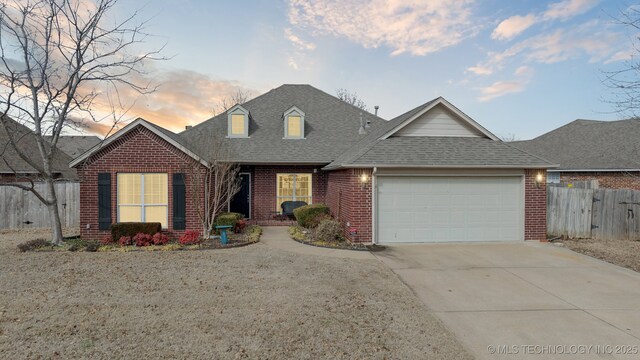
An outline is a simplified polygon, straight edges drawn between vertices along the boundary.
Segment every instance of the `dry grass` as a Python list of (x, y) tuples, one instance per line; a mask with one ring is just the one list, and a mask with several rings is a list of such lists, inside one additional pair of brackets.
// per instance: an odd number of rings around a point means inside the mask
[(574, 251), (596, 258), (624, 267), (640, 272), (640, 241), (624, 240), (604, 240), (582, 239), (576, 239), (572, 240), (564, 240), (563, 242), (566, 247)]
[(380, 359), (462, 359), (470, 357), (452, 335), (392, 273), (376, 260), (353, 260), (295, 254), (273, 249), (262, 243), (236, 249), (181, 252), (82, 253), (58, 252), (18, 252), (16, 244), (44, 234), (43, 232), (0, 233), (0, 358), (13, 359), (33, 358), (52, 359), (86, 358), (97, 359), (128, 359), (143, 358), (176, 359), (261, 358), (268, 359), (367, 358)]

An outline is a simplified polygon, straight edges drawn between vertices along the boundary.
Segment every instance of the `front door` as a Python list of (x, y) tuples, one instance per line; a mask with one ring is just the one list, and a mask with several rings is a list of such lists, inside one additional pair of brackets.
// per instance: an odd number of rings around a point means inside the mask
[(251, 209), (250, 205), (251, 197), (251, 178), (249, 173), (239, 173), (241, 184), (240, 189), (230, 202), (230, 212), (236, 212), (242, 214), (247, 218), (251, 218)]

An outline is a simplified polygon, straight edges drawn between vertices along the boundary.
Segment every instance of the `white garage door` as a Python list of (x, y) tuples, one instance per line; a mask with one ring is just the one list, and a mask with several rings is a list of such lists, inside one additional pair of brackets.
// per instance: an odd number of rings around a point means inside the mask
[(518, 176), (504, 177), (398, 177), (378, 176), (377, 181), (378, 186), (377, 201), (377, 238), (379, 243), (461, 242), (484, 241), (519, 241), (524, 239), (523, 221), (524, 217), (522, 178)]

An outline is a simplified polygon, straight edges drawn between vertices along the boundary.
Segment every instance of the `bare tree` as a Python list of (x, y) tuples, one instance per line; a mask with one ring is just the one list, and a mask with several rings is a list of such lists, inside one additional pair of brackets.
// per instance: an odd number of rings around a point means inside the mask
[(219, 104), (215, 105), (213, 111), (214, 115), (226, 112), (228, 110), (232, 107), (238, 104), (242, 104), (246, 102), (251, 99), (251, 95), (247, 90), (237, 89), (235, 92), (228, 96), (226, 96), (220, 100)]
[(624, 62), (622, 67), (616, 70), (604, 72), (605, 76), (603, 82), (614, 92), (615, 99), (606, 101), (613, 105), (621, 116), (626, 117), (638, 117), (640, 109), (640, 61), (638, 55), (640, 52), (640, 6), (630, 6), (617, 17), (613, 17), (616, 22), (629, 30), (633, 33), (629, 50), (630, 59)]
[[(98, 0), (91, 2), (72, 0), (32, 0), (28, 1), (0, 0), (0, 104), (1, 124), (8, 136), (8, 142), (18, 156), (36, 171), (38, 179), (46, 183), (46, 192), (40, 193), (32, 186), (19, 183), (7, 183), (2, 185), (15, 186), (31, 192), (48, 207), (52, 229), (52, 242), (59, 245), (62, 240), (62, 230), (54, 184), (55, 176), (52, 161), (58, 151), (58, 141), (64, 130), (79, 125), (73, 119), (88, 118), (94, 121), (100, 121), (95, 112), (96, 99), (106, 93), (110, 104), (119, 105), (118, 86), (128, 86), (141, 93), (147, 93), (154, 90), (150, 85), (139, 80), (144, 72), (144, 64), (149, 60), (155, 60), (159, 50), (143, 51), (138, 47), (148, 36), (144, 30), (146, 23), (137, 21), (138, 11), (120, 21), (110, 17), (118, 0)], [(19, 144), (20, 139), (11, 132), (12, 123), (9, 117), (29, 129), (37, 147), (37, 156), (30, 156)]]
[(349, 90), (342, 88), (336, 89), (336, 97), (341, 100), (345, 102), (355, 106), (365, 111), (368, 111), (368, 108), (365, 102), (359, 97), (357, 93), (348, 91)]
[(517, 141), (521, 139), (515, 135), (517, 134), (513, 133), (508, 133), (505, 135), (499, 136), (500, 140), (501, 140), (504, 142), (508, 142)]
[(207, 237), (213, 232), (215, 224), (215, 220), (220, 213), (226, 210), (230, 202), (240, 189), (240, 180), (239, 176), (240, 166), (236, 163), (229, 161), (229, 151), (222, 139), (213, 138), (210, 143), (209, 156), (205, 165), (198, 161), (194, 161), (188, 166), (187, 173), (189, 177), (189, 188), (190, 196), (203, 230), (203, 236)]

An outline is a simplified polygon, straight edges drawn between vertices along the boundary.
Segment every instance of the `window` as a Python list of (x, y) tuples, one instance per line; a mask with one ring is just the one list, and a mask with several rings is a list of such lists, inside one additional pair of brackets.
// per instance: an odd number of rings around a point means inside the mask
[(303, 201), (308, 204), (312, 204), (312, 174), (277, 174), (277, 193), (276, 210), (281, 212), (281, 204), (285, 201)]
[(228, 117), (228, 137), (232, 137), (239, 138), (248, 137), (249, 119), (249, 112), (240, 105), (237, 105), (227, 111)]
[(245, 131), (244, 130), (244, 120), (245, 116), (242, 114), (232, 114), (231, 117), (231, 135), (244, 135)]
[(301, 117), (299, 116), (289, 115), (288, 118), (287, 130), (288, 129), (287, 137), (297, 137), (297, 138), (301, 137)]
[(160, 222), (163, 228), (167, 228), (168, 224), (168, 175), (165, 173), (147, 173), (143, 174), (133, 173), (118, 173), (117, 178), (118, 222)]
[(305, 114), (297, 107), (293, 106), (283, 114), (284, 124), (284, 138), (295, 139), (304, 139), (305, 135)]
[(560, 183), (560, 173), (556, 172), (547, 172), (547, 183)]

